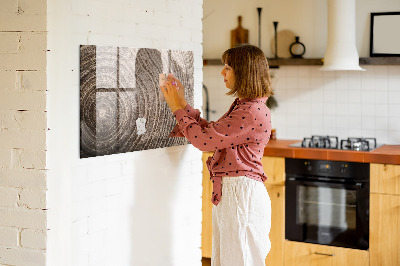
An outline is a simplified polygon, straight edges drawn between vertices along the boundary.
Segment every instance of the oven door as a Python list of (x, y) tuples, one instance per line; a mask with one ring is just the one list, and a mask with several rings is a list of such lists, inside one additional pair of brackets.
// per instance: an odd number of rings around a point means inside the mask
[(285, 229), (286, 239), (296, 241), (360, 249), (367, 250), (369, 245), (369, 187), (368, 183), (354, 183), (323, 181), (317, 179), (310, 181), (309, 178), (290, 177), (286, 177), (286, 205), (285, 212), (286, 218)]

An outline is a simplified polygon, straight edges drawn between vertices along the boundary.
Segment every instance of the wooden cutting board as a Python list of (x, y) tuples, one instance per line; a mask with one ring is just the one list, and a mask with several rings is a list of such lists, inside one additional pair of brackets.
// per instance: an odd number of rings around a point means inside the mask
[(240, 16), (238, 16), (238, 27), (235, 29), (231, 31), (231, 48), (235, 47), (239, 44), (249, 43), (248, 42), (249, 31), (241, 26), (242, 17)]

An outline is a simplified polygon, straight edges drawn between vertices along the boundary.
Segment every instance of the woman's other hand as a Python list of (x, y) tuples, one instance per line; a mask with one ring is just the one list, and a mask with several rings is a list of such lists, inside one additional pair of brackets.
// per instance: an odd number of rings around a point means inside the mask
[(180, 82), (179, 83), (175, 81), (172, 79), (168, 78), (168, 81), (166, 82), (164, 86), (160, 87), (164, 95), (165, 100), (167, 103), (173, 114), (177, 109), (182, 109), (186, 107), (186, 105), (184, 105), (186, 102), (183, 96), (183, 101), (182, 103), (182, 98), (180, 94), (179, 95), (180, 88), (178, 89)]

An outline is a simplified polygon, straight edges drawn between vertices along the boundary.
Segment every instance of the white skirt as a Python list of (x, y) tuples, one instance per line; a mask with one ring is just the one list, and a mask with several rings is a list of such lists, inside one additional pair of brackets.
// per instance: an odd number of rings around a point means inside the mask
[(221, 200), (217, 206), (213, 205), (212, 216), (213, 229), (212, 246), (212, 266), (260, 266), (265, 265), (265, 259), (271, 247), (269, 236), (271, 221), (271, 202), (267, 191), (263, 183), (244, 176), (238, 177), (222, 177), (222, 195)]

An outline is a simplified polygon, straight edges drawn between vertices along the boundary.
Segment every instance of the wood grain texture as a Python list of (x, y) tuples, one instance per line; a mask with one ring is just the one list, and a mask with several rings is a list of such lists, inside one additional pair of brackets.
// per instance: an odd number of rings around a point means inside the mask
[(261, 161), (263, 166), (264, 171), (267, 176), (267, 180), (265, 182), (266, 184), (283, 185), (285, 184), (285, 158), (281, 157), (270, 157), (264, 156)]
[(143, 48), (134, 48), (85, 45), (80, 47), (80, 113), (81, 131), (80, 154), (82, 158), (174, 146), (188, 143), (185, 138), (169, 138), (168, 136), (176, 123), (167, 105), (160, 98), (159, 73), (171, 73), (181, 81), (185, 88), (185, 96), (188, 103), (193, 105), (194, 70), (193, 52), (189, 51), (162, 50)]
[(380, 193), (385, 194), (400, 195), (400, 165), (382, 164), (370, 164), (370, 189), (371, 193)]
[(285, 187), (280, 185), (270, 185), (265, 183), (269, 196), (271, 200), (271, 210), (272, 208), (271, 217), (271, 230), (269, 236), (271, 243), (271, 249), (266, 258), (266, 266), (284, 265), (283, 264), (285, 228)]
[(284, 265), (287, 266), (358, 266), (369, 266), (369, 253), (368, 251), (345, 248), (313, 244), (289, 241), (285, 240), (285, 258)]
[(400, 265), (400, 196), (396, 195), (390, 195), (376, 194), (372, 193), (370, 197), (370, 254), (371, 266), (389, 266)]
[(212, 252), (212, 207), (213, 205), (211, 201), (212, 191), (212, 183), (210, 180), (210, 175), (206, 163), (208, 157), (214, 154), (211, 152), (205, 152), (202, 157), (203, 165), (203, 182), (202, 205), (202, 243), (201, 247), (202, 251), (202, 257), (211, 258)]
[(292, 158), (315, 159), (322, 160), (345, 161), (354, 162), (377, 163), (383, 163), (400, 165), (400, 145), (384, 145), (369, 152), (365, 151), (337, 150), (306, 148), (288, 146), (302, 141), (300, 140), (270, 140), (264, 151), (264, 156)]

